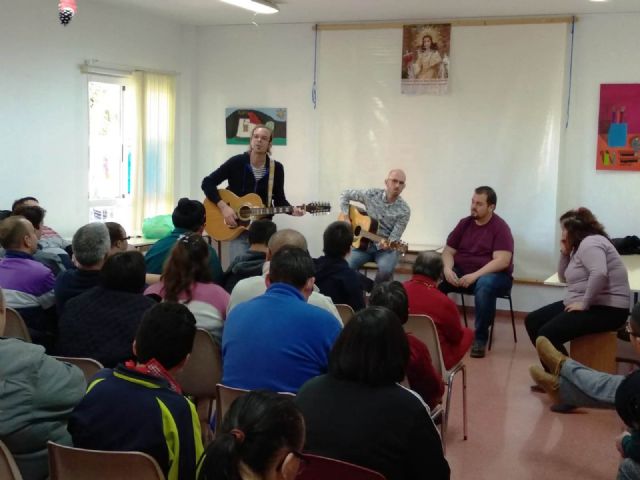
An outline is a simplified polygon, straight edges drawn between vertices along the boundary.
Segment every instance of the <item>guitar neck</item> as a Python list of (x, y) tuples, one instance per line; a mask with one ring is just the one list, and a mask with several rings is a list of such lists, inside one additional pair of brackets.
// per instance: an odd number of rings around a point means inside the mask
[(285, 213), (291, 213), (295, 207), (291, 206), (281, 206), (279, 207), (251, 207), (251, 216), (262, 216), (278, 214)]
[(375, 242), (379, 242), (387, 239), (384, 238), (384, 237), (374, 234), (363, 229), (362, 229), (359, 235)]

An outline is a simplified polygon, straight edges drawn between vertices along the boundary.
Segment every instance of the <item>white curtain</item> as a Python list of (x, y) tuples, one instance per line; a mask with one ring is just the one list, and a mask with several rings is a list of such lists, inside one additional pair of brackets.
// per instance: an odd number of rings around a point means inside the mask
[(132, 198), (133, 222), (133, 231), (141, 232), (143, 219), (157, 215), (171, 213), (173, 208), (174, 186), (175, 128), (175, 76), (138, 71), (133, 74), (136, 92), (137, 144), (137, 160), (134, 164)]

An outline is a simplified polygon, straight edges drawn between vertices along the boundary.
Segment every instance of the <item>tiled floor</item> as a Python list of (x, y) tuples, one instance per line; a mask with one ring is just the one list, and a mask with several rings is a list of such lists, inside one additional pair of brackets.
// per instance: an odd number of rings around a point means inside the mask
[(461, 374), (457, 375), (452, 400), (453, 404), (449, 424), (446, 455), (452, 470), (451, 480), (520, 479), (570, 479), (593, 480), (615, 479), (619, 458), (613, 439), (622, 431), (623, 425), (614, 411), (580, 409), (571, 414), (559, 414), (548, 411), (550, 403), (545, 394), (531, 392), (529, 388), (532, 383), (528, 374), (528, 366), (537, 362), (536, 353), (527, 336), (522, 319), (517, 320), (518, 343), (514, 344), (509, 317), (497, 318), (493, 347), (484, 359), (465, 358), (467, 369), (468, 425), (468, 440), (463, 442), (462, 429)]

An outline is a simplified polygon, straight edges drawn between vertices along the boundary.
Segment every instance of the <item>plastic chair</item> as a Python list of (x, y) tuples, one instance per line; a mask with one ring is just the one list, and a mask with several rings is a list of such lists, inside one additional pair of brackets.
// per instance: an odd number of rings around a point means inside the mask
[(48, 441), (50, 480), (128, 480), (132, 479), (141, 480), (164, 480), (165, 476), (154, 458), (142, 452), (105, 451), (97, 450), (89, 450), (65, 446)]
[(184, 393), (194, 399), (199, 419), (203, 428), (203, 439), (207, 444), (210, 439), (206, 434), (213, 411), (213, 405), (216, 398), (216, 385), (220, 382), (222, 373), (222, 358), (220, 346), (206, 330), (198, 328), (195, 336), (191, 354), (183, 370), (174, 376), (182, 388)]
[(30, 343), (32, 342), (31, 336), (25, 322), (18, 311), (6, 306), (6, 321), (3, 336), (8, 337), (19, 338)]
[[(509, 305), (511, 317), (512, 325), (513, 332), (514, 342), (517, 343), (517, 337), (516, 332), (514, 311), (513, 309), (511, 293), (511, 288), (508, 293), (503, 295), (498, 295), (497, 298), (505, 299), (509, 301)], [(469, 327), (468, 326), (467, 318), (466, 313), (466, 308), (464, 300), (464, 295), (470, 295), (474, 296), (472, 292), (458, 290), (454, 290), (455, 292), (460, 294), (464, 320), (465, 326)], [(495, 316), (494, 317), (490, 325), (490, 335), (489, 340), (488, 349), (491, 350), (492, 344)]]
[[(216, 432), (220, 431), (220, 427), (225, 414), (229, 409), (232, 403), (238, 398), (250, 392), (250, 390), (226, 386), (222, 384), (217, 384), (216, 387), (217, 392), (216, 395)], [(295, 397), (294, 393), (284, 392), (278, 392), (279, 395), (290, 397)]]
[(98, 361), (94, 359), (90, 358), (76, 357), (68, 357), (56, 356), (55, 358), (60, 361), (74, 365), (80, 368), (82, 371), (88, 384), (92, 377), (97, 373), (104, 368), (102, 364)]
[(454, 378), (457, 373), (461, 371), (462, 375), (463, 389), (462, 393), (463, 399), (463, 432), (464, 440), (467, 440), (467, 407), (466, 384), (466, 367), (462, 361), (458, 362), (451, 370), (446, 370), (443, 359), (436, 326), (431, 318), (426, 315), (413, 315), (412, 313), (404, 327), (405, 331), (413, 334), (426, 345), (429, 351), (435, 370), (441, 372), (443, 380), (446, 386), (446, 402), (440, 414), (437, 407), (432, 413), (432, 417), (442, 415), (440, 426), (443, 446), (444, 451), (446, 447), (445, 441), (448, 424)]
[(349, 305), (345, 304), (334, 304), (341, 318), (344, 327), (348, 323), (353, 316), (354, 312), (353, 308)]
[(7, 480), (22, 480), (23, 478), (13, 457), (7, 446), (0, 440), (0, 479)]
[(373, 470), (346, 462), (316, 455), (308, 454), (304, 454), (304, 460), (296, 479), (301, 480), (386, 480), (383, 475)]

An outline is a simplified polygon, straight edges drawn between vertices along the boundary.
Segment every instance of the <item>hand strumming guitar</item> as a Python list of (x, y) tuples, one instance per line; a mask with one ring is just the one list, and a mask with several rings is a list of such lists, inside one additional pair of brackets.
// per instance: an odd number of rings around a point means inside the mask
[(238, 218), (236, 213), (224, 200), (220, 200), (217, 205), (221, 212), (224, 218), (225, 224), (230, 227), (237, 227), (236, 219)]

